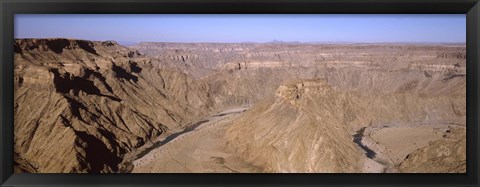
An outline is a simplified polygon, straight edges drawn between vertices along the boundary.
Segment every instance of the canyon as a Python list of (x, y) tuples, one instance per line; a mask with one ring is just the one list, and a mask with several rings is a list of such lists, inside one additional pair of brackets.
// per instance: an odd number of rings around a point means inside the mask
[(369, 173), (466, 172), (466, 71), (465, 46), (444, 44), (432, 45), (397, 44), (317, 44), (295, 43), (176, 43), (144, 42), (125, 47), (113, 41), (93, 41), (57, 38), (43, 39), (16, 39), (14, 49), (14, 112), (15, 172), (38, 173), (234, 173)]

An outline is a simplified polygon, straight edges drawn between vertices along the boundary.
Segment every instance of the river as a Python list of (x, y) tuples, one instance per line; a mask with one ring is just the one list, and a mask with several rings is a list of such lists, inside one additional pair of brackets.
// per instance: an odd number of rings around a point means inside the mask
[(376, 154), (375, 152), (362, 143), (362, 141), (364, 134), (363, 134), (365, 130), (366, 127), (364, 127), (362, 128), (356, 132), (356, 134), (352, 137), (354, 137), (353, 141), (361, 148), (366, 152), (367, 153), (365, 153), (368, 158), (373, 159), (375, 158)]

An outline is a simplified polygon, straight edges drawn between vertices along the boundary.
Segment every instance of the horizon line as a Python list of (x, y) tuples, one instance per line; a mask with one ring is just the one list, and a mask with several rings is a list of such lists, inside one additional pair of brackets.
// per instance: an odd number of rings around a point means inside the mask
[(137, 41), (139, 42), (132, 41), (110, 40), (95, 40), (78, 38), (58, 37), (45, 37), (35, 38), (24, 37), (20, 38), (14, 38), (15, 40), (20, 39), (58, 39), (77, 40), (94, 41), (98, 42), (113, 41), (120, 44), (123, 43), (131, 43), (135, 44), (148, 43), (160, 43), (183, 44), (391, 44), (449, 44), (466, 44), (466, 42), (462, 41), (455, 42), (447, 41), (444, 42), (440, 41), (393, 41), (369, 42), (351, 41), (311, 41), (307, 42), (293, 41), (274, 40), (263, 42), (253, 42), (249, 41), (239, 42), (211, 42), (207, 41), (197, 42), (183, 42), (161, 41)]

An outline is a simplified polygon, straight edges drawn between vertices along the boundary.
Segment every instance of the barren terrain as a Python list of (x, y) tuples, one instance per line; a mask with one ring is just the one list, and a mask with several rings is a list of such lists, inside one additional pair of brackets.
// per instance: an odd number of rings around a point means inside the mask
[(247, 173), (268, 172), (273, 173), (402, 172), (410, 173), (425, 172), (466, 172), (466, 73), (465, 46), (397, 44), (324, 44), (196, 43), (162, 43), (148, 42), (126, 47), (111, 41), (93, 41), (53, 38), (49, 39), (17, 39), (15, 43), (15, 172), (63, 173), (69, 172), (94, 173), (130, 172), (145, 173), (169, 172), (222, 173), (238, 172)]

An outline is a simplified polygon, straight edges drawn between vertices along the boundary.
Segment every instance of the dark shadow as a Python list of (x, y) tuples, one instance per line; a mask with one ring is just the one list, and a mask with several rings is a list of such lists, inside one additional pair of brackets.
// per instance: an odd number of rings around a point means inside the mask
[(132, 72), (139, 73), (142, 71), (142, 67), (141, 69), (136, 62), (130, 61), (130, 68)]
[(85, 162), (90, 165), (88, 173), (100, 173), (105, 167), (109, 167), (114, 171), (118, 171), (118, 165), (122, 160), (122, 158), (118, 157), (115, 153), (110, 151), (105, 144), (94, 136), (82, 131), (75, 131), (77, 138), (75, 142), (77, 146), (85, 148)]
[(69, 127), (71, 127), (71, 123), (70, 120), (69, 120), (65, 117), (62, 115), (60, 115), (60, 117), (64, 126)]
[(432, 77), (432, 75), (425, 71), (423, 71), (425, 77)]
[[(100, 90), (95, 86), (93, 81), (87, 80), (86, 78), (78, 77), (73, 76), (69, 73), (68, 72), (63, 75), (59, 73), (58, 69), (53, 69), (49, 70), (54, 74), (54, 79), (53, 81), (57, 92), (67, 94), (72, 90), (74, 95), (78, 95), (79, 92), (82, 91), (88, 94), (100, 96), (109, 98), (110, 99), (118, 102), (122, 100), (121, 99), (117, 97), (102, 94)], [(109, 91), (112, 91), (110, 87), (105, 81), (106, 86)]]
[(18, 82), (19, 86), (22, 86), (24, 81), (23, 77), (18, 77)]
[(71, 89), (72, 90), (73, 90), (75, 95), (76, 95), (80, 92), (78, 91), (83, 91), (88, 94), (99, 94), (100, 90), (94, 85), (93, 81), (88, 80), (83, 78), (77, 77), (72, 76), (71, 74), (67, 72), (62, 76), (58, 71), (58, 69), (52, 69), (51, 72), (54, 73), (54, 84), (56, 88), (57, 92), (64, 93), (69, 93)]
[(112, 64), (112, 69), (115, 73), (115, 77), (118, 78), (124, 79), (129, 81), (130, 80), (134, 80), (132, 81), (136, 82), (138, 81), (138, 77), (134, 75), (131, 74), (121, 67), (114, 64)]
[(93, 46), (94, 46), (92, 42), (89, 41), (79, 40), (78, 39), (77, 43), (81, 49), (82, 49), (90, 53), (95, 55), (99, 55), (96, 51)]
[(29, 49), (27, 50), (33, 50), (39, 48), (39, 46), (37, 45), (33, 45), (35, 46), (30, 46), (26, 47)]
[(22, 50), (19, 44), (17, 43), (15, 43), (14, 46), (14, 53), (18, 53), (22, 54)]
[[(102, 129), (98, 129), (101, 135), (107, 139), (112, 146), (116, 148), (121, 148), (118, 150), (120, 155), (121, 154), (127, 153), (126, 152), (124, 148), (123, 150), (116, 140), (117, 139), (115, 135), (115, 134), (112, 133), (106, 130)], [(117, 150), (114, 150), (114, 154), (116, 151)]]
[(129, 51), (127, 55), (127, 57), (131, 58), (137, 56), (141, 55), (140, 54), (138, 51)]
[(62, 50), (71, 44), (70, 43), (67, 39), (56, 39), (52, 40), (47, 40), (46, 43), (47, 47), (54, 52), (58, 54), (60, 54), (64, 51)]
[(88, 76), (92, 75), (100, 80), (104, 85), (107, 90), (111, 93), (113, 93), (113, 91), (110, 85), (106, 82), (106, 78), (105, 77), (104, 78), (102, 74), (89, 69), (86, 69), (85, 72), (85, 77), (90, 77)]
[[(78, 118), (81, 121), (87, 124), (88, 124), (83, 118), (81, 115), (80, 110), (81, 109), (87, 111), (88, 111), (87, 107), (81, 103), (69, 97), (63, 97), (66, 99), (70, 106), (70, 109), (74, 117)], [(62, 119), (64, 119), (63, 117)]]

